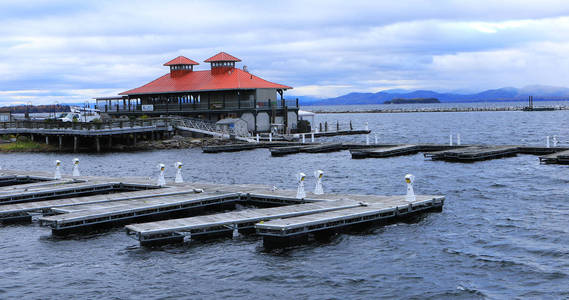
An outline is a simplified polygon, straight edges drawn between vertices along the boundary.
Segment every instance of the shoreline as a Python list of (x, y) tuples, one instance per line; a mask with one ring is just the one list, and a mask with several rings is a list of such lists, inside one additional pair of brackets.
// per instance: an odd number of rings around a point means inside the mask
[(331, 111), (315, 110), (311, 112), (322, 114), (335, 114), (358, 113), (412, 113), (435, 112), (481, 112), (504, 111), (526, 111), (530, 112), (535, 111), (546, 111), (569, 110), (569, 106), (561, 106), (555, 107), (551, 106), (545, 107), (536, 107), (532, 110), (525, 110), (524, 107), (514, 107), (482, 107), (478, 108), (474, 107), (456, 108), (427, 108), (405, 109), (378, 109), (355, 111), (350, 111), (346, 110), (340, 111)]
[[(175, 149), (185, 149), (200, 148), (204, 146), (221, 145), (230, 144), (234, 141), (206, 137), (200, 138), (185, 137), (176, 135), (169, 139), (150, 141), (141, 141), (134, 145), (116, 144), (111, 150), (101, 152), (103, 153), (126, 152), (164, 150)], [(65, 147), (60, 150), (57, 146), (31, 141), (24, 139), (20, 139), (16, 141), (0, 140), (0, 154), (17, 153), (74, 153), (73, 147)], [(89, 147), (80, 147), (78, 153), (96, 153), (96, 149)]]

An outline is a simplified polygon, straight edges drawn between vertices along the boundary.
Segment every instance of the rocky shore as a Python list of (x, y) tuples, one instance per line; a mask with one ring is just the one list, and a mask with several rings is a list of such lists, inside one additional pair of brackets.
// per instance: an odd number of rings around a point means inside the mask
[[(222, 145), (235, 143), (235, 141), (209, 137), (198, 138), (186, 137), (178, 135), (175, 135), (167, 140), (138, 141), (136, 145), (115, 144), (111, 151), (145, 151), (154, 150), (177, 149), (182, 149), (197, 148), (210, 145)], [(59, 150), (56, 146), (30, 141), (26, 136), (21, 136), (17, 138), (6, 138), (0, 139), (0, 153), (21, 152), (58, 152)], [(80, 147), (80, 152), (95, 152), (95, 149)], [(74, 149), (64, 148), (60, 151), (67, 152), (72, 152)]]

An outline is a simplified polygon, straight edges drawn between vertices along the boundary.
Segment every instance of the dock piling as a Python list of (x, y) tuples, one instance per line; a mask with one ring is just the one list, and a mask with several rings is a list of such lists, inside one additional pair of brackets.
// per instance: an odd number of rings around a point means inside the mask
[(306, 197), (306, 195), (304, 187), (304, 180), (306, 176), (303, 172), (299, 173), (297, 177), (298, 179), (298, 185), (296, 197), (298, 199), (302, 199)]
[(96, 137), (96, 149), (97, 153), (100, 153), (101, 149), (100, 144), (100, 138), (98, 137)]
[(374, 133), (375, 144), (377, 145), (378, 144), (378, 140), (377, 133)]
[(318, 170), (314, 172), (314, 175), (316, 179), (316, 183), (314, 191), (314, 194), (319, 195), (324, 194), (323, 189), (322, 182), (323, 172), (322, 170)]
[(78, 158), (74, 158), (73, 161), (73, 167), (72, 176), (74, 177), (78, 177), (80, 176), (79, 167), (79, 160)]
[(305, 139), (305, 135), (303, 132), (302, 137), (302, 143), (305, 144), (306, 143)]
[(461, 137), (459, 133), (457, 133), (457, 145), (459, 145), (460, 147), (461, 143)]
[(407, 184), (406, 202), (407, 201), (411, 202), (416, 200), (416, 197), (413, 189), (414, 177), (412, 174), (408, 174), (405, 176), (405, 180)]
[(177, 170), (177, 171), (175, 179), (175, 183), (183, 183), (183, 179), (182, 177), (181, 170), (183, 165), (182, 162), (177, 162), (176, 161), (175, 166)]
[(550, 136), (546, 136), (546, 147), (549, 148), (550, 148)]
[(449, 145), (452, 146), (453, 146), (453, 137), (451, 133), (449, 136)]
[(164, 177), (165, 165), (161, 163), (160, 162), (159, 167), (160, 172), (159, 174), (157, 182), (157, 185), (161, 187), (166, 185), (165, 179)]
[(57, 180), (62, 178), (60, 169), (61, 163), (61, 161), (60, 160), (56, 160), (56, 168), (54, 174), (54, 179), (56, 179)]
[(311, 136), (311, 143), (314, 143), (315, 141), (314, 131), (313, 133), (312, 131)]
[(369, 145), (370, 144), (369, 139), (369, 134), (367, 134), (366, 137), (366, 145)]

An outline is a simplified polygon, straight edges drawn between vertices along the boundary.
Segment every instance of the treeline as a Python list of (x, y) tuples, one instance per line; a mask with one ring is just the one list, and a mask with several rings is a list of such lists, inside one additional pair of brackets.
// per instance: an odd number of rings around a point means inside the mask
[(436, 98), (412, 98), (408, 99), (402, 98), (396, 98), (388, 101), (384, 101), (384, 104), (407, 104), (426, 103), (440, 103), (440, 101)]
[(7, 113), (5, 112), (18, 113), (27, 113), (25, 112), (34, 113), (40, 113), (61, 112), (66, 112), (70, 111), (69, 105), (34, 105), (30, 106), (26, 105), (19, 105), (15, 106), (8, 106), (0, 107), (0, 112)]

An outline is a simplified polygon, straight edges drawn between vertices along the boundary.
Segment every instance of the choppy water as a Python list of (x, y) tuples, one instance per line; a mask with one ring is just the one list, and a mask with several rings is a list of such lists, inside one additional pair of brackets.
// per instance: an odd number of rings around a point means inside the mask
[[(266, 298), (271, 297), (304, 299), (339, 298), (413, 298), (417, 299), (528, 298), (569, 298), (569, 166), (539, 165), (537, 157), (528, 155), (468, 164), (425, 161), (421, 154), (387, 159), (351, 160), (348, 152), (321, 154), (300, 154), (272, 159), (267, 149), (234, 153), (204, 154), (197, 149), (162, 151), (95, 155), (80, 154), (82, 172), (87, 175), (153, 176), (159, 161), (171, 165), (179, 159), (185, 163), (185, 179), (206, 180), (223, 183), (259, 183), (294, 189), (294, 173), (301, 171), (310, 174), (317, 168), (325, 170), (325, 191), (348, 193), (404, 194), (403, 176), (410, 172), (417, 176), (415, 187), (418, 193), (443, 194), (447, 197), (443, 213), (429, 213), (415, 223), (401, 223), (357, 233), (339, 235), (329, 243), (311, 244), (279, 252), (264, 252), (259, 238), (252, 236), (193, 243), (151, 250), (139, 247), (138, 242), (127, 237), (121, 228), (80, 238), (58, 239), (50, 237), (50, 230), (37, 225), (0, 227), (0, 298), (71, 299), (85, 298), (148, 299), (213, 298)], [(513, 112), (322, 115), (317, 117), (321, 121), (352, 120), (357, 127), (367, 121), (383, 142), (447, 142), (449, 133), (459, 127), (464, 142), (544, 144), (544, 136), (557, 134), (563, 142), (569, 140), (569, 111), (549, 112)], [(72, 154), (1, 154), (0, 163), (3, 168), (51, 170), (55, 159), (66, 161), (65, 170), (70, 173)], [(362, 136), (337, 138), (362, 142)], [(175, 169), (169, 168), (168, 175), (173, 180)], [(314, 184), (310, 177), (307, 186)]]

